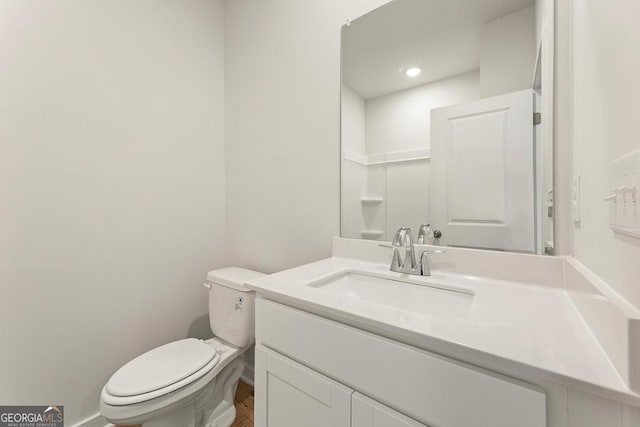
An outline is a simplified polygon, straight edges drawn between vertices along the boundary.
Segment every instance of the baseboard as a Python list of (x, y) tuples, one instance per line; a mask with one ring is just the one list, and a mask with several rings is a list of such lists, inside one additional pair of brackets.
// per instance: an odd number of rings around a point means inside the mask
[(72, 425), (71, 427), (116, 427), (109, 423), (99, 414), (101, 413), (96, 413), (96, 414), (77, 423)]
[(254, 386), (254, 380), (255, 376), (254, 367), (246, 363), (245, 364), (244, 370), (241, 376), (241, 380), (246, 383), (252, 386)]

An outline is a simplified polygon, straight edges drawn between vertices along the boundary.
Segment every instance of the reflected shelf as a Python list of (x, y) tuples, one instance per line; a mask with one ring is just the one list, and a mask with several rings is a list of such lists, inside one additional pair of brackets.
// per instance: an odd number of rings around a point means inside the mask
[(363, 239), (376, 240), (380, 238), (385, 234), (382, 230), (361, 230), (361, 235)]
[(363, 206), (376, 206), (382, 203), (385, 200), (381, 197), (378, 197), (373, 196), (369, 197), (363, 197), (361, 198), (361, 202)]

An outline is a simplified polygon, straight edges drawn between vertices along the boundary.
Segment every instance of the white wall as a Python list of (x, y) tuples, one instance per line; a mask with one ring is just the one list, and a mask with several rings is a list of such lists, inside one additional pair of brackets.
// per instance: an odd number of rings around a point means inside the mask
[(572, 0), (556, 0), (552, 5), (553, 16), (546, 15), (541, 18), (547, 22), (552, 19), (553, 25), (548, 26), (555, 32), (554, 43), (554, 81), (553, 88), (554, 94), (553, 117), (554, 167), (554, 242), (557, 255), (569, 255), (573, 253), (572, 238), (573, 224), (571, 218), (571, 182), (573, 158), (572, 146), (573, 142), (573, 111), (573, 84), (572, 23), (573, 17)]
[(640, 73), (640, 28), (636, 22), (640, 12), (640, 3), (618, 0), (614, 1), (598, 0), (573, 0), (573, 94), (573, 126), (574, 174), (582, 175), (582, 189), (581, 224), (573, 229), (573, 255), (601, 277), (636, 306), (640, 308), (640, 240), (615, 234), (608, 228), (608, 205), (602, 200), (610, 191), (608, 171), (608, 163), (614, 159), (640, 148), (637, 123), (637, 103), (640, 98), (640, 85), (637, 80)]
[(329, 256), (332, 237), (339, 233), (340, 101), (340, 29), (347, 19), (353, 19), (386, 2), (382, 0), (332, 0), (312, 2), (289, 0), (274, 1), (230, 0), (226, 3), (226, 87), (228, 263), (268, 272), (272, 272)]
[(347, 155), (342, 158), (341, 175), (341, 227), (340, 232), (343, 237), (354, 238), (361, 238), (361, 232), (365, 227), (361, 197), (367, 193), (367, 166), (349, 159), (353, 157), (364, 158), (365, 148), (365, 101), (348, 87), (342, 84), (341, 99), (341, 126), (342, 150), (348, 150)]
[(342, 237), (353, 238), (362, 238), (361, 231), (366, 229), (363, 208), (361, 201), (362, 196), (368, 195), (367, 188), (367, 179), (368, 175), (367, 166), (345, 159), (342, 164), (341, 175), (342, 173), (341, 202), (341, 233)]
[(423, 223), (431, 223), (430, 204), (431, 195), (430, 191), (431, 175), (430, 159), (387, 164), (386, 169), (386, 211), (385, 240), (390, 241), (399, 228), (407, 226), (411, 228), (416, 239), (419, 227)]
[(0, 337), (0, 401), (4, 404), (64, 404), (67, 426), (97, 412), (100, 389), (113, 371), (136, 355), (162, 343), (188, 336), (209, 335), (206, 294), (201, 286), (206, 271), (223, 264), (224, 234), (223, 3), (209, 0), (159, 1), (148, 0), (87, 2), (80, 0), (37, 1), (31, 0), (7, 0), (0, 2), (0, 282)]
[(370, 154), (426, 148), (430, 147), (430, 109), (453, 105), (479, 99), (480, 95), (480, 74), (477, 70), (373, 99), (366, 101), (366, 153)]
[(365, 101), (357, 94), (347, 86), (342, 85), (341, 98), (341, 139), (342, 147), (356, 152), (362, 154), (366, 153), (366, 141), (365, 137), (366, 121), (366, 110)]
[(481, 44), (480, 67), (481, 94), (483, 98), (531, 88), (532, 84), (537, 45), (536, 40), (536, 19), (534, 5), (483, 24), (481, 32)]

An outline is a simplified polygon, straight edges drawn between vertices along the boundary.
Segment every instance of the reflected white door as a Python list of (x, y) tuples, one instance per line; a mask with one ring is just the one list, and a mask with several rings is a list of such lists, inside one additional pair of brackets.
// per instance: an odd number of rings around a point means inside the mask
[(431, 184), (431, 223), (443, 233), (442, 243), (449, 245), (534, 253), (535, 248), (533, 110), (533, 90), (525, 90), (458, 105), (431, 110), (431, 163), (432, 167)]

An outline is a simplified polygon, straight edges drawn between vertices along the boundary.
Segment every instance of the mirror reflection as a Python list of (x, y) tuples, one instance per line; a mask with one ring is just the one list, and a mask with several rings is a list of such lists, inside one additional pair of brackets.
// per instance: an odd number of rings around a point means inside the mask
[(345, 25), (342, 30), (341, 149), (341, 236), (346, 237), (389, 241), (400, 227), (410, 227), (416, 235), (421, 224), (430, 224), (426, 243), (528, 253), (553, 253), (553, 147), (551, 122), (553, 69), (551, 48), (553, 41), (544, 23), (536, 20), (536, 2), (529, 0), (457, 0), (441, 1), (419, 0), (395, 0)]

